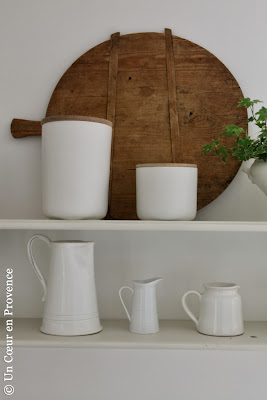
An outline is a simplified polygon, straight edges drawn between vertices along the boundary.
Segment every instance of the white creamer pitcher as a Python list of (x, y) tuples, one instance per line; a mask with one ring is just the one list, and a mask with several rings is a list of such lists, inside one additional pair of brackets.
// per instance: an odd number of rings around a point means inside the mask
[[(197, 291), (191, 290), (185, 293), (182, 299), (182, 302), (184, 309), (189, 316), (195, 323), (198, 331), (204, 334), (216, 336), (233, 336), (240, 335), (244, 333), (241, 298), (238, 292), (239, 286), (233, 283), (216, 282), (212, 283), (208, 283), (204, 284), (205, 290), (203, 294), (201, 294)], [(191, 312), (186, 303), (186, 297), (191, 294), (198, 295), (200, 302), (200, 309), (199, 318), (197, 319), (195, 315)]]
[[(72, 241), (52, 241), (47, 237), (43, 235), (33, 235), (28, 242), (28, 255), (31, 263), (43, 287), (44, 291), (43, 301), (45, 301), (45, 305), (43, 319), (41, 328), (41, 332), (49, 334), (70, 336), (75, 335), (83, 335), (96, 333), (102, 330), (99, 319), (95, 282), (94, 273), (94, 242)], [(33, 255), (32, 248), (33, 242), (37, 239), (43, 240), (51, 249), (51, 253), (49, 273), (47, 283), (36, 264)]]
[[(150, 334), (159, 332), (159, 327), (157, 310), (156, 295), (156, 286), (158, 282), (162, 280), (162, 278), (151, 278), (153, 279), (141, 280), (133, 280), (133, 289), (127, 286), (123, 286), (119, 291), (120, 299), (125, 310), (127, 316), (130, 322), (129, 330), (133, 333), (144, 334)], [(131, 316), (129, 313), (122, 298), (121, 293), (123, 289), (128, 289), (133, 293), (132, 300), (132, 307)]]

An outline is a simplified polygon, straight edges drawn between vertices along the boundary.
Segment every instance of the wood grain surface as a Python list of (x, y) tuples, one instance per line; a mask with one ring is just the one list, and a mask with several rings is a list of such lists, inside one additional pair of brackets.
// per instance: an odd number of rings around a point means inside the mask
[[(136, 219), (135, 188), (135, 172), (136, 164), (155, 163), (178, 163), (197, 164), (199, 172), (198, 193), (198, 209), (207, 205), (222, 193), (233, 179), (239, 167), (237, 160), (229, 160), (225, 166), (216, 155), (202, 156), (202, 146), (218, 136), (224, 129), (225, 125), (238, 124), (247, 130), (247, 114), (244, 108), (236, 108), (238, 102), (243, 95), (238, 83), (223, 63), (205, 49), (187, 40), (172, 35), (171, 30), (166, 29), (164, 33), (138, 33), (121, 36), (117, 33), (112, 35), (111, 39), (91, 49), (74, 62), (59, 81), (51, 97), (45, 116), (64, 115), (90, 116), (107, 119), (113, 122), (113, 138), (109, 206), (108, 219)], [(41, 133), (39, 122), (14, 120), (11, 128), (14, 138)]]
[[(116, 107), (116, 97), (117, 83), (118, 65), (119, 43), (120, 38), (120, 34), (118, 32), (112, 35), (111, 34), (110, 45), (109, 66), (108, 81), (108, 86), (107, 109), (107, 118), (112, 122), (113, 126), (115, 125)], [(113, 128), (111, 148), (110, 176), (109, 183), (109, 205), (111, 204), (111, 200), (113, 177), (113, 167), (114, 145), (115, 132)], [(110, 208), (109, 206), (108, 213), (108, 218), (109, 216)]]
[(180, 137), (178, 115), (177, 98), (176, 81), (175, 66), (173, 48), (172, 34), (170, 29), (165, 29), (166, 56), (167, 79), (168, 85), (169, 107), (170, 128), (172, 151), (172, 158), (173, 162), (178, 162), (182, 160), (182, 156), (181, 141)]

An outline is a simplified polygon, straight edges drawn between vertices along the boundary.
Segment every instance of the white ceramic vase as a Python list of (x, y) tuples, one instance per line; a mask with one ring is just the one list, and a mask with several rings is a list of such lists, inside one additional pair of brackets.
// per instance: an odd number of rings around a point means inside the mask
[(264, 193), (267, 197), (267, 162), (262, 161), (264, 160), (260, 160), (256, 159), (253, 163), (250, 168), (246, 168), (244, 165), (242, 168), (243, 172), (245, 172), (248, 176), (252, 183), (257, 185)]

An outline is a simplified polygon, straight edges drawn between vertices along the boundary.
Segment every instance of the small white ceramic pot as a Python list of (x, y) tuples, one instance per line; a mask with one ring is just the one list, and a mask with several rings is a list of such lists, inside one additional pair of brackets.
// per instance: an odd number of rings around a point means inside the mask
[(42, 120), (42, 196), (43, 212), (47, 217), (66, 219), (101, 219), (105, 217), (108, 207), (108, 200), (111, 146), (112, 134), (112, 123), (106, 120), (90, 117), (70, 116), (47, 117)]
[[(204, 284), (205, 290), (203, 294), (201, 294), (197, 291), (191, 290), (185, 293), (182, 299), (182, 302), (184, 309), (189, 316), (195, 323), (198, 331), (201, 333), (214, 336), (233, 336), (240, 335), (244, 333), (241, 298), (238, 292), (239, 286), (233, 283), (216, 282), (212, 283), (208, 283)], [(200, 303), (200, 307), (199, 318), (196, 317), (188, 307), (186, 303), (186, 297), (191, 294), (198, 296)]]
[(195, 218), (197, 209), (197, 174), (198, 172), (196, 164), (141, 164), (136, 166), (136, 192), (137, 214), (139, 219), (144, 220), (192, 220)]

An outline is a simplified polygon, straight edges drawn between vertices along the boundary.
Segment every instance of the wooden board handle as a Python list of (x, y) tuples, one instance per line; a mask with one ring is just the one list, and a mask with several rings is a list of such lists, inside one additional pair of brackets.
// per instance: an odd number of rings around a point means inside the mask
[(11, 123), (11, 133), (14, 138), (20, 138), (28, 136), (32, 136), (41, 135), (41, 125), (40, 121), (35, 121), (19, 119), (13, 119)]

